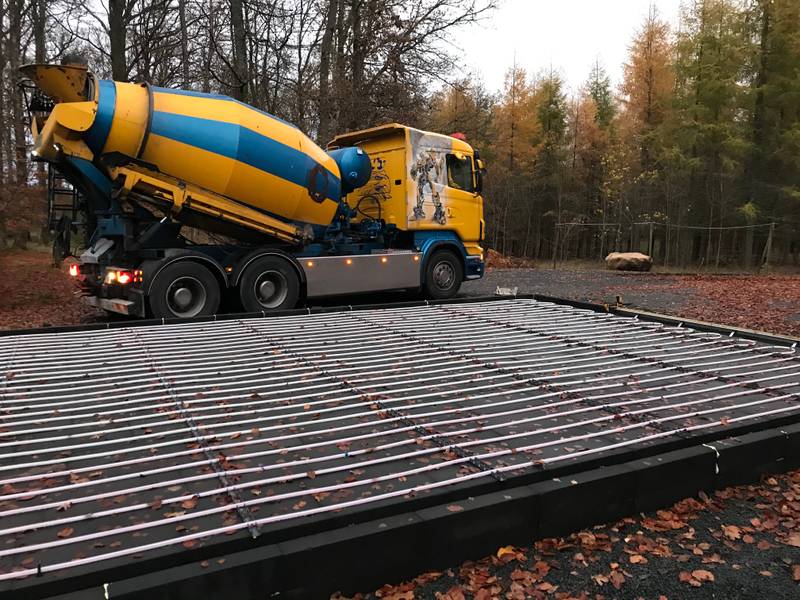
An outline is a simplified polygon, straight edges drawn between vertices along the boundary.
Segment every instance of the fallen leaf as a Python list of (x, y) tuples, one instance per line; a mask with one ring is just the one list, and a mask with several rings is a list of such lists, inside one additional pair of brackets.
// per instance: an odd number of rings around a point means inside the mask
[(784, 543), (788, 545), (796, 547), (800, 547), (800, 531), (795, 531), (789, 535)]
[(711, 582), (715, 581), (715, 577), (714, 577), (713, 573), (707, 570), (694, 570), (691, 574), (692, 577), (697, 580), (703, 582)]
[(66, 527), (58, 532), (57, 535), (60, 538), (67, 538), (71, 536), (74, 532), (74, 528)]
[(499, 548), (496, 554), (498, 558), (502, 558), (502, 556), (509, 554), (516, 554), (514, 550), (513, 546), (507, 546)]
[(792, 576), (794, 581), (799, 582), (800, 582), (800, 564), (797, 564), (792, 566)]
[(196, 497), (192, 497), (181, 502), (181, 507), (188, 510), (194, 508), (197, 504), (197, 499)]
[(741, 532), (738, 526), (730, 525), (723, 525), (722, 528), (725, 535), (728, 539), (733, 540), (737, 540), (741, 538)]
[(637, 554), (632, 554), (629, 559), (632, 564), (647, 564), (648, 561), (647, 558), (641, 555)]
[(620, 570), (616, 570), (611, 572), (609, 578), (612, 584), (615, 589), (619, 590), (626, 580), (624, 576)]
[(464, 510), (462, 506), (454, 504), (452, 505), (447, 506), (447, 510), (450, 512), (460, 512)]

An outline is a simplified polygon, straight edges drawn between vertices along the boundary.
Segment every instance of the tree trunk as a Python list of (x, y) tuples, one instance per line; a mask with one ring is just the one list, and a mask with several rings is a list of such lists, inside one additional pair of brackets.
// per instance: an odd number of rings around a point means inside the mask
[(178, 0), (178, 8), (180, 28), (181, 62), (182, 84), (185, 88), (190, 86), (189, 56), (188, 45), (188, 35), (186, 17), (186, 0)]
[[(21, 93), (12, 85), (10, 90), (14, 137), (15, 159), (15, 179), (18, 184), (23, 185), (28, 183), (26, 137)], [(23, 16), (24, 0), (9, 0), (8, 4), (9, 10), (8, 59), (12, 81), (16, 81), (19, 75), (18, 71), (21, 60), (21, 33), (23, 25)]]
[(233, 41), (233, 54), (234, 80), (233, 84), (235, 98), (243, 102), (249, 102), (249, 85), (248, 62), (246, 48), (246, 31), (244, 19), (243, 3), (242, 0), (230, 0), (231, 14), (231, 21)]
[(331, 118), (332, 114), (329, 82), (332, 46), (337, 17), (337, 10), (339, 6), (339, 0), (328, 0), (327, 10), (325, 22), (325, 30), (321, 41), (320, 50), (319, 97), (318, 107), (319, 115), (318, 141), (323, 144), (331, 138)]
[[(11, 131), (7, 124), (7, 120), (10, 109), (10, 102), (6, 94), (6, 86), (0, 84), (0, 164), (4, 168), (0, 168), (0, 183), (7, 184), (12, 174), (8, 172), (11, 170), (13, 150), (12, 149)], [(0, 26), (0, 73), (5, 73), (7, 64), (7, 45), (4, 38), (4, 32)], [(7, 15), (7, 7), (5, 2), (0, 2), (0, 23), (4, 23)], [(0, 211), (0, 219), (4, 215)], [(2, 227), (2, 221), (0, 221), (0, 227)]]
[[(33, 17), (35, 48), (35, 62), (39, 64), (44, 64), (47, 62), (46, 39), (46, 25), (47, 19), (46, 4), (46, 0), (34, 0), (32, 7), (33, 13)], [(38, 162), (36, 170), (37, 176), (37, 181), (40, 186), (44, 186), (46, 179), (46, 174), (44, 162)]]
[(126, 52), (126, 0), (108, 0), (108, 19), (110, 52), (111, 56), (112, 76), (115, 81), (128, 82), (128, 74)]
[(362, 29), (362, 11), (365, 0), (353, 0), (351, 8), (350, 21), (352, 40), (352, 51), (351, 66), (352, 72), (350, 96), (350, 111), (348, 123), (350, 129), (358, 129), (363, 118), (359, 109), (361, 103), (365, 62), (365, 46)]

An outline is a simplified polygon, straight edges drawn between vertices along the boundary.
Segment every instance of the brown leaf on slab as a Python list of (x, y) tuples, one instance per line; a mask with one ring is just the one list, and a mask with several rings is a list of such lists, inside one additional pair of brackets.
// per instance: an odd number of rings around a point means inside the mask
[(190, 549), (196, 546), (197, 544), (197, 540), (184, 540), (186, 541), (182, 542), (182, 546), (188, 549)]
[(800, 564), (797, 564), (792, 566), (792, 576), (794, 581), (799, 582), (800, 582)]
[(197, 504), (197, 499), (196, 497), (192, 497), (181, 502), (181, 507), (188, 510), (193, 509)]
[(446, 507), (449, 512), (460, 512), (464, 510), (462, 506), (456, 504), (453, 504)]
[(312, 470), (313, 471), (309, 471), (305, 474), (311, 479), (315, 479), (317, 475), (316, 476), (316, 472)]
[(150, 508), (156, 510), (162, 507), (162, 498), (159, 497), (152, 501), (149, 505)]
[(58, 537), (63, 539), (69, 537), (74, 533), (74, 529), (69, 527), (66, 527), (58, 532), (57, 535)]

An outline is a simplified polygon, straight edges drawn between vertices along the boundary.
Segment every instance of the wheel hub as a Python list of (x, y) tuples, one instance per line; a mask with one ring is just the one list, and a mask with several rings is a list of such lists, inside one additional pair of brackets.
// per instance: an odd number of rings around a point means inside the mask
[(182, 318), (190, 318), (195, 316), (201, 312), (205, 306), (207, 295), (206, 288), (197, 278), (190, 276), (176, 278), (166, 291), (166, 300), (170, 310), (175, 316)]
[(434, 282), (437, 287), (441, 289), (448, 289), (453, 285), (455, 277), (455, 272), (452, 266), (447, 262), (441, 262), (436, 264), (432, 273)]
[(255, 281), (253, 290), (257, 301), (263, 308), (268, 309), (276, 308), (282, 304), (286, 298), (289, 292), (289, 284), (285, 277), (280, 271), (274, 270), (268, 270), (261, 273)]
[(185, 287), (181, 287), (174, 291), (173, 297), (175, 305), (180, 309), (184, 309), (190, 305), (192, 301), (192, 291)]

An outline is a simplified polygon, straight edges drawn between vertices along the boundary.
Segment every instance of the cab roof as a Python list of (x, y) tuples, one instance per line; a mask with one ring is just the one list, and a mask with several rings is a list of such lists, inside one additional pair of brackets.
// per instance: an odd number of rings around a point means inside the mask
[(454, 151), (472, 153), (473, 149), (467, 142), (450, 136), (432, 132), (428, 132), (397, 123), (390, 123), (370, 128), (341, 134), (333, 138), (328, 144), (328, 148), (336, 148), (340, 147), (353, 146), (365, 141), (390, 135), (401, 132), (406, 133), (411, 131), (415, 131), (427, 137), (439, 138), (443, 142), (445, 142), (451, 146)]

